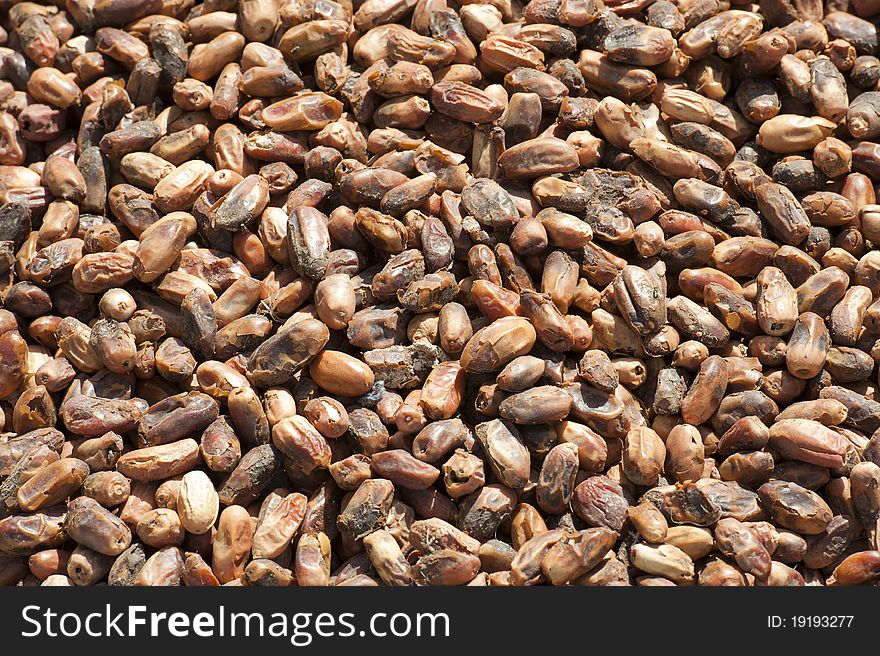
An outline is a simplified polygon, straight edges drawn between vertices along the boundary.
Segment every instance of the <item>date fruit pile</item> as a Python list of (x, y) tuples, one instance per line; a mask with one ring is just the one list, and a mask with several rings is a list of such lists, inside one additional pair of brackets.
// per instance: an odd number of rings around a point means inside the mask
[(880, 580), (880, 206), (880, 0), (319, 0), (0, 0), (0, 584), (36, 586), (715, 585), (877, 585)]

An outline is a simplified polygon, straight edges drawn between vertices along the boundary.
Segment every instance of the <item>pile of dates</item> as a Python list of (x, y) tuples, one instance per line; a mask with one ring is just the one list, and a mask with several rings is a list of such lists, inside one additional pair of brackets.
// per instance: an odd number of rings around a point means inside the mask
[(877, 585), (880, 580), (880, 186), (880, 0), (312, 0), (0, 0), (0, 584), (33, 586), (716, 585)]

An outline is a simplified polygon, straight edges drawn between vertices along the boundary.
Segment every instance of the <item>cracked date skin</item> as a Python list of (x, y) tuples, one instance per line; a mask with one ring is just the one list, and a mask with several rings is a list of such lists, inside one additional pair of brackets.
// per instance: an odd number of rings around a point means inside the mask
[(329, 329), (322, 322), (312, 319), (306, 319), (275, 334), (256, 348), (247, 363), (247, 373), (256, 386), (267, 387), (286, 383), (323, 349), (329, 339)]
[(389, 480), (381, 479), (370, 479), (362, 483), (342, 510), (337, 521), (340, 531), (354, 540), (358, 540), (383, 527), (390, 511), (395, 486)]
[(245, 505), (256, 499), (268, 485), (280, 463), (280, 457), (278, 451), (271, 445), (263, 445), (253, 449), (244, 455), (219, 489), (220, 503), (227, 506), (232, 505)]
[(629, 504), (621, 487), (606, 476), (592, 476), (575, 487), (572, 499), (572, 508), (588, 525), (596, 527), (606, 527), (619, 532), (626, 519), (626, 515)]

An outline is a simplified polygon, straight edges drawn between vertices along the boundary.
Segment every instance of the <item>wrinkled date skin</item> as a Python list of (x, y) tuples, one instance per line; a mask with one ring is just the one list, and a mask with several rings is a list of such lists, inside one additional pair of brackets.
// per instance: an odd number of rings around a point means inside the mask
[(880, 575), (880, 71), (876, 1), (758, 2), (635, 0), (240, 0), (0, 0), (0, 585), (192, 586), (877, 585)]
[(132, 401), (121, 399), (109, 399), (79, 395), (73, 397), (64, 404), (61, 409), (61, 415), (66, 427), (75, 434), (92, 437), (96, 437), (111, 431), (121, 433), (132, 430), (143, 413), (142, 409)]

